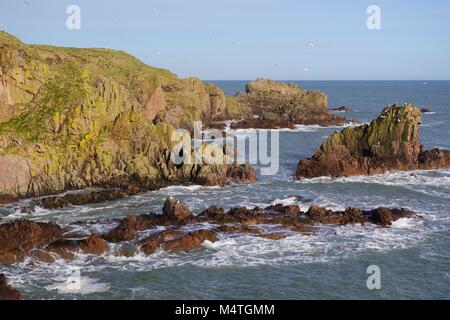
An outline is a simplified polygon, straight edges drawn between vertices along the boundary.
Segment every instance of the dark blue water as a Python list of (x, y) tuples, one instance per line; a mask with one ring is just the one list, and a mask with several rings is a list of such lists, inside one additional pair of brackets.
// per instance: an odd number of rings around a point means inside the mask
[[(294, 182), (291, 178), (299, 159), (310, 156), (328, 135), (339, 128), (300, 127), (295, 131), (280, 131), (280, 169), (275, 175), (259, 176), (256, 184), (214, 188), (196, 186), (186, 187), (172, 187), (113, 202), (53, 211), (41, 210), (25, 217), (37, 220), (53, 220), (63, 224), (79, 220), (94, 220), (160, 211), (165, 198), (172, 195), (183, 201), (197, 214), (213, 204), (224, 207), (266, 205), (273, 203), (297, 204), (306, 209), (313, 203), (333, 209), (342, 209), (349, 206), (368, 208), (381, 206), (410, 208), (420, 214), (421, 218), (399, 220), (390, 228), (383, 229), (370, 226), (321, 227), (315, 235), (296, 235), (277, 241), (245, 236), (222, 239), (215, 243), (207, 243), (202, 250), (186, 254), (158, 253), (149, 257), (139, 254), (128, 258), (114, 256), (114, 247), (103, 257), (80, 256), (73, 262), (59, 261), (53, 265), (35, 264), (27, 261), (10, 268), (0, 268), (24, 294), (26, 298), (152, 299), (169, 298), (176, 299), (251, 298), (274, 299), (332, 299), (450, 298), (450, 170), (415, 171), (415, 177), (408, 172), (391, 172), (376, 176), (333, 179), (319, 178)], [(366, 123), (379, 114), (384, 106), (396, 102), (402, 103), (408, 101), (434, 112), (424, 115), (421, 128), (422, 141), (426, 147), (440, 146), (450, 149), (450, 82), (389, 82), (311, 81), (297, 83), (305, 88), (323, 91), (328, 95), (330, 107), (349, 106), (353, 111), (341, 115)], [(79, 267), (82, 280), (82, 290), (73, 290), (63, 283), (69, 267)], [(367, 289), (367, 268), (376, 264), (381, 270), (381, 290)], [(215, 82), (229, 95), (245, 90), (245, 82), (221, 82)], [(5, 206), (0, 209), (0, 215), (7, 219), (25, 216), (16, 206)], [(244, 131), (232, 132), (242, 138), (248, 134)], [(303, 196), (305, 200), (299, 201), (297, 195)]]

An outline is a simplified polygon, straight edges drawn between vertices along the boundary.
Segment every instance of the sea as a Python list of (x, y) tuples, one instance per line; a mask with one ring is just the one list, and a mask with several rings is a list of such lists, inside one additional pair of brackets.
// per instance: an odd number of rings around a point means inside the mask
[[(20, 210), (30, 199), (14, 204), (0, 206), (0, 223), (22, 218), (38, 221), (54, 221), (63, 225), (79, 221), (101, 221), (93, 225), (78, 225), (82, 232), (104, 232), (116, 224), (109, 219), (161, 211), (165, 199), (171, 195), (183, 202), (196, 214), (214, 205), (223, 208), (265, 206), (278, 203), (299, 205), (304, 211), (312, 204), (336, 210), (352, 207), (371, 209), (381, 206), (412, 209), (419, 217), (398, 220), (389, 228), (380, 228), (373, 225), (319, 226), (313, 235), (295, 234), (277, 241), (246, 235), (223, 236), (215, 243), (206, 242), (201, 249), (187, 253), (171, 253), (161, 252), (148, 256), (138, 252), (128, 257), (116, 256), (113, 244), (105, 255), (99, 256), (77, 254), (73, 261), (59, 260), (51, 264), (33, 262), (29, 259), (9, 267), (0, 267), (0, 273), (4, 273), (15, 287), (21, 291), (25, 299), (450, 299), (450, 170), (421, 170), (331, 179), (324, 177), (295, 181), (291, 178), (299, 160), (310, 156), (330, 134), (342, 127), (299, 126), (291, 130), (278, 130), (279, 142), (279, 169), (272, 175), (263, 175), (259, 165), (255, 165), (258, 175), (257, 183), (222, 187), (184, 186), (173, 186), (115, 201), (79, 206), (72, 206), (59, 210), (36, 209), (30, 213)], [(423, 114), (420, 128), (421, 142), (426, 148), (439, 147), (450, 149), (450, 81), (291, 81), (306, 89), (323, 91), (328, 97), (330, 108), (346, 106), (352, 111), (338, 114), (362, 123), (370, 123), (388, 104), (410, 102), (420, 107), (430, 109), (431, 113)], [(246, 81), (209, 81), (217, 85), (229, 96), (245, 89)], [(230, 131), (233, 135), (244, 140), (248, 133), (244, 130)], [(377, 286), (373, 287), (373, 276), (377, 276)]]

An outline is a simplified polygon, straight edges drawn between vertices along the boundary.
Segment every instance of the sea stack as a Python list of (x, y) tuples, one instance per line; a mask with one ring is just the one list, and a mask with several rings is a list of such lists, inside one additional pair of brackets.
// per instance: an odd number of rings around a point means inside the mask
[(436, 148), (425, 152), (419, 138), (419, 126), (421, 122), (421, 114), (420, 109), (410, 104), (400, 105), (395, 104), (385, 108), (379, 117), (374, 120), (368, 125), (363, 125), (352, 128), (346, 128), (340, 132), (333, 133), (320, 147), (312, 157), (300, 161), (294, 176), (295, 179), (309, 178), (321, 176), (337, 177), (346, 176), (379, 174), (391, 170), (433, 169), (450, 167), (450, 151)]

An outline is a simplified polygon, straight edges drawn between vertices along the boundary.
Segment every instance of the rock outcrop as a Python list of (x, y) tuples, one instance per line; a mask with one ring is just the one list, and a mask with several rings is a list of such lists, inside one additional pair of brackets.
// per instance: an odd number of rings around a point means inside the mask
[[(168, 184), (201, 183), (227, 184), (227, 164), (219, 164), (221, 171), (208, 165), (173, 164), (170, 159), (170, 153), (175, 144), (171, 137), (176, 127), (192, 130), (195, 119), (207, 122), (232, 117), (242, 117), (248, 110), (233, 97), (226, 97), (220, 89), (211, 84), (193, 78), (181, 79), (169, 71), (150, 67), (124, 52), (105, 49), (85, 49), (32, 45), (27, 45), (5, 32), (0, 32), (0, 197), (2, 203), (19, 198), (41, 196), (94, 186), (109, 188), (125, 188), (128, 194), (144, 189), (154, 189)], [(207, 174), (217, 174), (214, 180), (208, 179)], [(62, 200), (53, 205), (64, 205)]]
[(0, 274), (0, 300), (21, 300), (22, 296), (20, 292), (9, 284), (8, 283), (6, 276), (4, 274)]
[(62, 236), (63, 230), (59, 225), (52, 223), (35, 222), (27, 220), (16, 220), (18, 221), (9, 222), (5, 224), (0, 224), (0, 264), (11, 264), (15, 262), (23, 260), (34, 249), (46, 246)]
[(177, 222), (181, 221), (192, 216), (192, 213), (184, 204), (172, 197), (170, 197), (166, 199), (166, 200), (163, 207), (163, 215), (165, 215), (166, 216), (168, 220), (172, 221)]
[[(274, 205), (264, 208), (256, 207), (252, 209), (244, 208), (233, 208), (227, 211), (222, 208), (211, 207), (197, 215), (193, 215), (184, 204), (173, 198), (168, 198), (164, 204), (162, 215), (153, 213), (137, 216), (128, 216), (122, 219), (108, 221), (108, 224), (117, 223), (115, 227), (102, 234), (80, 232), (80, 227), (87, 222), (80, 222), (68, 225), (63, 228), (53, 223), (45, 223), (20, 220), (0, 224), (0, 265), (9, 265), (22, 261), (27, 257), (31, 257), (33, 262), (53, 263), (56, 258), (70, 260), (74, 258), (76, 253), (95, 255), (111, 254), (129, 256), (137, 252), (141, 252), (148, 255), (161, 251), (176, 253), (197, 250), (207, 242), (214, 242), (225, 237), (231, 237), (241, 234), (273, 240), (279, 240), (298, 232), (307, 235), (313, 233), (321, 224), (338, 225), (373, 223), (381, 227), (387, 227), (400, 218), (408, 218), (416, 216), (414, 212), (404, 209), (377, 208), (372, 210), (363, 210), (352, 207), (342, 211), (334, 211), (312, 205), (305, 213), (296, 205)], [(97, 222), (88, 222), (93, 231)]]
[(419, 138), (419, 126), (421, 122), (421, 114), (418, 108), (410, 104), (394, 105), (386, 107), (378, 118), (374, 120), (368, 125), (364, 125), (353, 128), (346, 128), (339, 132), (335, 132), (325, 141), (311, 158), (304, 159), (299, 162), (294, 178), (298, 179), (322, 176), (338, 177), (342, 176), (365, 175), (377, 174), (392, 170), (433, 169), (450, 167), (450, 151), (438, 149), (424, 151)]
[(341, 125), (348, 122), (348, 120), (330, 113), (328, 107), (327, 97), (322, 92), (306, 91), (294, 84), (290, 84), (264, 79), (258, 79), (247, 84), (246, 93), (239, 93), (236, 97), (241, 104), (248, 107), (252, 112), (252, 116), (240, 122), (233, 124), (233, 129), (248, 128), (292, 128), (295, 124), (312, 125), (321, 125), (325, 126), (336, 125)]

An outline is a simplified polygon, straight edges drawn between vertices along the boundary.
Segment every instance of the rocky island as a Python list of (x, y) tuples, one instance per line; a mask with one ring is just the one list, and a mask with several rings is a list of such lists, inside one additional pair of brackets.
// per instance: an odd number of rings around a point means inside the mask
[(298, 179), (325, 176), (334, 177), (377, 174), (392, 170), (434, 169), (450, 167), (450, 151), (437, 148), (430, 150), (423, 150), (419, 136), (419, 127), (421, 123), (421, 114), (420, 109), (410, 104), (400, 105), (395, 104), (385, 108), (379, 117), (368, 125), (364, 125), (353, 128), (346, 128), (339, 132), (335, 132), (325, 141), (311, 158), (300, 160), (294, 177)]
[(329, 112), (327, 96), (321, 92), (313, 91), (306, 91), (295, 84), (279, 82), (266, 79), (258, 79), (255, 81), (249, 82), (246, 87), (246, 93), (237, 93), (236, 98), (245, 109), (250, 111), (250, 116), (243, 120), (231, 124), (231, 129), (237, 129), (260, 128), (264, 129), (283, 128), (294, 128), (295, 125), (309, 125), (332, 126), (347, 124), (349, 120), (335, 115)]
[[(227, 211), (217, 207), (211, 207), (196, 216), (182, 203), (173, 198), (167, 198), (161, 214), (152, 213), (112, 220), (113, 227), (101, 234), (81, 232), (80, 226), (94, 227), (97, 222), (83, 221), (64, 226), (49, 222), (36, 222), (28, 220), (16, 220), (0, 224), (0, 265), (10, 265), (31, 256), (34, 261), (52, 262), (58, 258), (72, 260), (75, 252), (87, 254), (101, 255), (106, 253), (121, 256), (133, 255), (139, 250), (147, 254), (152, 254), (158, 251), (181, 252), (198, 249), (207, 241), (214, 242), (227, 235), (246, 234), (273, 240), (283, 239), (297, 232), (310, 235), (320, 224), (331, 225), (363, 224), (370, 223), (386, 228), (399, 218), (410, 218), (416, 216), (414, 212), (404, 209), (395, 209), (379, 208), (371, 210), (363, 210), (355, 208), (349, 208), (343, 211), (333, 211), (313, 205), (305, 213), (296, 205), (274, 205), (264, 208), (256, 207), (252, 209), (242, 208), (233, 208)], [(154, 230), (147, 237), (143, 231)], [(205, 221), (212, 227), (205, 227)], [(121, 245), (111, 247), (112, 243)]]

